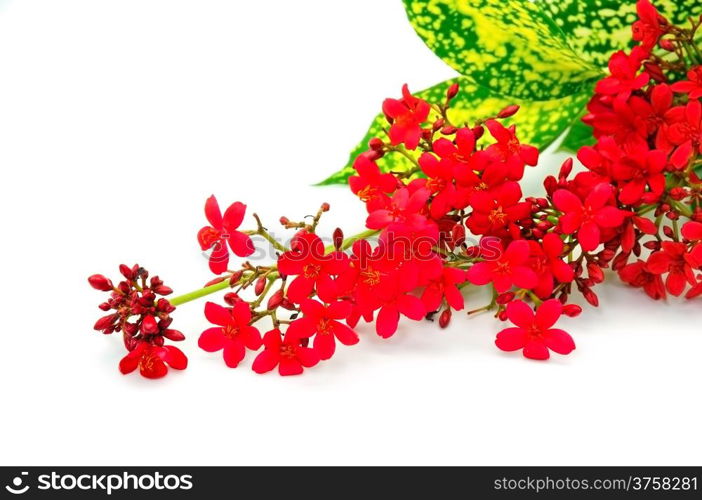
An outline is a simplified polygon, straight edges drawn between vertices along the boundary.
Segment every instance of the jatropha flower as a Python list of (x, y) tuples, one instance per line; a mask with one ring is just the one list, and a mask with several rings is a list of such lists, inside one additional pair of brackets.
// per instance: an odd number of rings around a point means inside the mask
[(404, 85), (402, 89), (402, 99), (398, 100), (389, 98), (383, 102), (383, 111), (392, 124), (389, 131), (389, 136), (392, 144), (396, 145), (404, 143), (407, 148), (411, 150), (416, 149), (420, 139), (422, 130), (421, 126), (427, 119), (429, 114), (430, 108), (429, 104), (425, 101), (412, 95), (409, 91), (408, 86)]
[(205, 209), (205, 214), (210, 226), (205, 226), (198, 233), (198, 241), (203, 251), (212, 249), (209, 260), (209, 267), (214, 274), (221, 274), (227, 270), (229, 255), (228, 244), (234, 254), (240, 257), (251, 255), (254, 251), (253, 243), (249, 235), (237, 230), (241, 224), (245, 214), (246, 206), (240, 202), (236, 202), (229, 206), (222, 216), (216, 197), (212, 196), (206, 200)]
[(353, 305), (347, 301), (339, 301), (326, 305), (311, 299), (306, 299), (301, 303), (300, 308), (304, 316), (292, 322), (289, 326), (286, 335), (295, 338), (304, 339), (314, 335), (314, 349), (322, 360), (330, 359), (334, 353), (336, 345), (335, 338), (345, 345), (353, 345), (359, 342), (358, 335), (347, 325), (341, 322), (349, 317)]
[(120, 369), (124, 374), (132, 372), (139, 366), (141, 375), (150, 378), (159, 378), (167, 373), (165, 363), (176, 369), (186, 369), (187, 359), (180, 350), (172, 346), (164, 346), (165, 340), (180, 341), (185, 338), (181, 332), (170, 328), (172, 321), (171, 314), (176, 308), (164, 296), (173, 293), (157, 275), (149, 279), (149, 272), (138, 265), (131, 266), (120, 265), (120, 271), (124, 278), (116, 287), (106, 276), (96, 274), (88, 278), (89, 284), (95, 289), (110, 293), (110, 297), (99, 306), (102, 311), (114, 311), (100, 318), (94, 325), (94, 329), (107, 334), (122, 332), (124, 344), (129, 352), (120, 364)]
[(318, 353), (313, 349), (305, 346), (300, 338), (286, 335), (283, 339), (280, 329), (273, 329), (265, 334), (263, 338), (263, 344), (265, 348), (257, 357), (254, 362), (252, 367), (255, 372), (260, 374), (268, 372), (272, 370), (277, 366), (280, 374), (284, 376), (303, 374), (304, 368), (314, 367), (320, 360)]
[(258, 330), (249, 324), (252, 318), (250, 304), (239, 300), (229, 309), (208, 301), (205, 306), (205, 315), (208, 321), (218, 326), (205, 330), (199, 337), (198, 344), (203, 350), (210, 352), (223, 351), (223, 359), (228, 367), (234, 368), (243, 360), (247, 348), (251, 350), (258, 350), (261, 345), (261, 336)]
[(509, 351), (522, 350), (524, 357), (539, 360), (549, 359), (549, 350), (564, 355), (568, 354), (575, 349), (575, 345), (570, 335), (563, 330), (552, 328), (563, 312), (562, 304), (557, 299), (550, 299), (541, 304), (535, 313), (527, 304), (519, 300), (509, 303), (506, 310), (507, 317), (517, 327), (504, 329), (498, 333), (495, 343), (500, 350)]
[(134, 371), (138, 367), (142, 376), (153, 379), (162, 377), (166, 375), (168, 371), (168, 366), (175, 369), (182, 370), (187, 367), (187, 358), (179, 348), (172, 346), (159, 346), (143, 341), (139, 341), (134, 348), (120, 361), (119, 366), (120, 371), (124, 374), (128, 374)]
[(498, 293), (503, 293), (509, 290), (514, 285), (521, 288), (530, 289), (536, 286), (538, 282), (538, 278), (536, 274), (529, 266), (530, 250), (528, 242), (524, 240), (517, 240), (510, 243), (505, 250), (499, 249), (499, 256), (495, 259), (476, 263), (468, 270), (467, 279), (475, 285), (484, 285), (492, 282), (495, 289)]

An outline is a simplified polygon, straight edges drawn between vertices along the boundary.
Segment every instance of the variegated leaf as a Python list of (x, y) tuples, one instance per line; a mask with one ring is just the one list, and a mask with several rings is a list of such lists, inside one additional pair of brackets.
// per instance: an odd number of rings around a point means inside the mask
[[(584, 106), (589, 96), (584, 93), (546, 101), (527, 101), (499, 96), (487, 88), (477, 85), (467, 78), (459, 77), (414, 94), (430, 102), (443, 102), (447, 88), (452, 84), (458, 82), (460, 86), (460, 92), (453, 101), (449, 113), (449, 119), (456, 125), (473, 125), (476, 120), (493, 116), (507, 105), (518, 104), (521, 108), (517, 114), (504, 122), (508, 124), (516, 124), (521, 142), (531, 144), (542, 150), (553, 142), (577, 117), (582, 115)], [(322, 185), (343, 184), (354, 171), (352, 165), (355, 158), (367, 149), (369, 140), (375, 136), (387, 140), (386, 130), (388, 125), (384, 115), (380, 114), (373, 121), (365, 137), (352, 152), (346, 166), (319, 184)], [(412, 167), (411, 162), (399, 154), (390, 154), (377, 161), (383, 171), (402, 171)], [(411, 152), (415, 157), (419, 156), (418, 152)]]
[[(636, 2), (632, 0), (536, 0), (536, 5), (540, 6), (563, 32), (571, 46), (580, 57), (601, 67), (605, 67), (612, 52), (632, 46), (632, 37), (631, 26), (636, 19)], [(698, 18), (702, 12), (702, 0), (652, 0), (653, 5), (674, 24), (688, 25), (688, 17)]]
[(528, 0), (403, 0), (410, 22), (423, 40), (434, 52), (457, 71), (499, 94), (534, 100), (549, 100), (577, 93), (585, 86), (591, 86), (593, 80), (602, 75), (602, 71), (580, 58), (572, 49), (563, 33), (552, 20), (550, 14)]

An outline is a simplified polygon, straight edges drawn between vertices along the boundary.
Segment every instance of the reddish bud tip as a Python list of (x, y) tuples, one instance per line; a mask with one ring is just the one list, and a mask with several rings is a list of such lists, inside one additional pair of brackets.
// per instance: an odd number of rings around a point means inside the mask
[(330, 210), (330, 206), (329, 203), (325, 202), (321, 205), (321, 211), (323, 212), (327, 212)]
[(266, 277), (261, 277), (256, 281), (254, 291), (255, 291), (255, 295), (259, 295), (263, 292), (266, 285), (266, 281), (267, 281)]
[(570, 174), (572, 170), (573, 164), (573, 159), (571, 158), (567, 158), (563, 163), (560, 169), (559, 174), (559, 178), (566, 179)]
[(510, 302), (514, 299), (515, 294), (512, 292), (506, 292), (497, 296), (496, 301), (497, 304), (502, 305), (506, 304)]
[(579, 305), (573, 304), (567, 304), (563, 306), (562, 311), (563, 314), (569, 317), (576, 317), (581, 314), (582, 310), (582, 309)]
[(383, 148), (384, 144), (384, 143), (380, 138), (376, 137), (370, 139), (368, 145), (371, 150), (379, 150)]
[(337, 251), (340, 250), (343, 244), (344, 236), (343, 232), (340, 228), (336, 228), (333, 233), (333, 242), (334, 246)]
[(267, 303), (267, 310), (273, 310), (277, 308), (277, 307), (281, 305), (284, 299), (284, 294), (283, 290), (278, 290), (270, 297)]
[(441, 314), (439, 320), (439, 324), (440, 328), (445, 328), (449, 325), (452, 315), (452, 311), (449, 309), (445, 309)]
[(143, 318), (141, 325), (141, 332), (145, 335), (150, 335), (158, 333), (159, 329), (158, 324), (155, 317), (151, 315), (148, 315)]
[(497, 118), (507, 118), (512, 116), (518, 112), (520, 108), (518, 105), (509, 105), (504, 108), (498, 113)]
[(113, 289), (113, 284), (109, 279), (104, 276), (99, 274), (95, 274), (88, 278), (89, 284), (94, 288), (101, 291), (109, 291)]
[(448, 100), (455, 98), (459, 91), (459, 84), (457, 83), (453, 83), (447, 90), (446, 96)]

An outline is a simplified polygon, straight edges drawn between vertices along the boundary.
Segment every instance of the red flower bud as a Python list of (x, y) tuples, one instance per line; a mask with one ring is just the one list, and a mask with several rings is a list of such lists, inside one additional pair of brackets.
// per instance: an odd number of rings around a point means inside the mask
[(439, 324), (440, 328), (445, 328), (449, 325), (452, 315), (452, 313), (450, 309), (445, 309), (441, 314), (439, 320)]
[(382, 149), (384, 145), (383, 141), (379, 138), (375, 137), (370, 139), (368, 145), (371, 150), (376, 150), (374, 151), (380, 150)]
[(444, 135), (452, 135), (456, 133), (456, 127), (450, 126), (446, 126), (441, 129), (441, 133)]
[(582, 310), (582, 309), (579, 305), (573, 304), (567, 304), (563, 306), (562, 313), (567, 316), (570, 317), (576, 317), (581, 314)]
[(630, 254), (629, 252), (620, 252), (615, 258), (612, 265), (612, 269), (615, 271), (618, 271), (623, 268), (627, 264)]
[(235, 272), (230, 276), (229, 281), (230, 286), (235, 286), (241, 279), (243, 275), (243, 270), (240, 270)]
[(587, 266), (588, 274), (589, 279), (596, 283), (601, 283), (604, 279), (604, 274), (602, 270), (596, 263), (592, 262), (588, 262)]
[(459, 224), (455, 224), (451, 230), (451, 239), (454, 246), (458, 246), (464, 243), (466, 234), (464, 225), (460, 223)]
[(447, 89), (446, 96), (448, 100), (455, 98), (459, 91), (459, 85), (458, 83), (454, 83)]
[(168, 339), (172, 341), (181, 341), (185, 339), (185, 338), (184, 334), (179, 331), (170, 329), (168, 329), (163, 331), (163, 336)]
[(333, 233), (333, 242), (334, 246), (337, 251), (340, 250), (343, 244), (344, 236), (343, 232), (340, 228), (336, 228)]
[(659, 42), (659, 46), (664, 50), (668, 51), (669, 52), (674, 52), (675, 50), (675, 44), (669, 39), (661, 39)]
[(599, 305), (599, 301), (597, 295), (589, 288), (584, 288), (582, 293), (587, 302), (591, 304), (592, 306), (596, 307)]
[(225, 294), (223, 298), (226, 303), (233, 306), (237, 303), (242, 301), (242, 299), (234, 292), (230, 292), (226, 294)]
[(161, 285), (153, 289), (154, 293), (158, 294), (159, 295), (168, 295), (174, 292), (173, 291), (170, 287), (163, 285)]
[(477, 126), (471, 129), (475, 138), (476, 141), (480, 139), (484, 134), (484, 128), (481, 126)]
[(570, 174), (572, 170), (573, 164), (573, 159), (571, 158), (567, 158), (563, 163), (560, 169), (559, 174), (559, 178), (567, 178)]
[(502, 305), (506, 304), (510, 302), (514, 299), (515, 294), (512, 292), (504, 292), (506, 293), (499, 294), (496, 299), (496, 303), (500, 305)]
[(206, 287), (210, 286), (223, 282), (225, 278), (223, 277), (217, 277), (207, 282), (204, 286)]
[[(118, 314), (112, 314), (103, 317), (98, 320), (94, 325), (94, 329), (99, 331), (109, 329), (118, 318)], [(110, 332), (104, 332), (107, 333), (112, 333)]]
[(519, 111), (520, 107), (521, 106), (515, 105), (509, 105), (504, 108), (498, 113), (497, 117), (500, 118), (505, 118), (510, 117), (517, 113)]
[(287, 217), (283, 216), (281, 216), (279, 220), (280, 224), (284, 226), (287, 226), (290, 222), (290, 221)]
[(88, 278), (89, 284), (94, 288), (101, 291), (111, 291), (113, 288), (113, 284), (109, 279), (104, 276), (99, 274), (95, 274)]
[(263, 292), (266, 285), (267, 277), (263, 276), (256, 281), (254, 291), (257, 296), (261, 294)]
[(267, 303), (267, 310), (273, 310), (277, 308), (277, 307), (281, 305), (284, 299), (284, 294), (283, 290), (277, 290), (269, 299)]
[(159, 327), (155, 318), (153, 315), (148, 315), (143, 318), (141, 325), (141, 332), (145, 335), (151, 335), (155, 334), (159, 332)]

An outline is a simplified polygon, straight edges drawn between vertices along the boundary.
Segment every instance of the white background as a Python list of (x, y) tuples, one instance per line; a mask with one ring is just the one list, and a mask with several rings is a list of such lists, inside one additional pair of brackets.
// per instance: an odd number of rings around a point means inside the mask
[[(602, 307), (561, 323), (574, 335), (578, 348), (572, 355), (542, 364), (497, 351), (492, 342), (500, 324), (487, 315), (469, 319), (457, 314), (450, 328), (440, 332), (432, 323), (404, 324), (392, 340), (382, 341), (366, 326), (360, 329), (362, 341), (300, 377), (259, 376), (250, 371), (251, 354), (240, 369), (226, 369), (219, 356), (197, 350), (196, 337), (206, 326), (200, 302), (180, 308), (175, 323), (189, 338), (181, 345), (191, 358), (189, 368), (157, 382), (118, 374), (117, 364), (124, 351), (120, 339), (92, 331), (102, 294), (89, 288), (85, 278), (96, 271), (117, 278), (117, 264), (138, 262), (161, 276), (179, 293), (198, 287), (210, 277), (194, 235), (204, 221), (202, 206), (207, 195), (217, 194), (222, 203), (243, 200), (273, 227), (281, 214), (294, 218), (314, 211), (323, 200), (333, 205), (324, 227), (343, 226), (349, 234), (362, 228), (363, 208), (346, 189), (309, 186), (342, 165), (386, 96), (396, 96), (404, 81), (418, 91), (454, 74), (421, 43), (407, 23), (400, 0), (226, 2), (157, 0), (0, 0), (0, 151), (2, 230), (0, 289), (0, 464), (130, 464), (134, 465), (211, 464), (701, 464), (699, 303), (657, 303), (613, 280), (599, 288)], [(560, 159), (544, 154), (540, 167), (529, 172), (531, 194), (539, 192), (538, 178), (556, 169)], [(467, 297), (471, 307), (483, 305), (478, 296)]]

